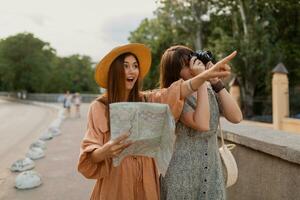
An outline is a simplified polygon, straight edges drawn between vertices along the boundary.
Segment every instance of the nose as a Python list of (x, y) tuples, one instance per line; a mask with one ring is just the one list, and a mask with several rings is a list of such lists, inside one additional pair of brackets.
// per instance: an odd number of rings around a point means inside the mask
[(128, 71), (129, 73), (134, 71), (135, 69), (135, 68), (132, 64), (128, 69)]

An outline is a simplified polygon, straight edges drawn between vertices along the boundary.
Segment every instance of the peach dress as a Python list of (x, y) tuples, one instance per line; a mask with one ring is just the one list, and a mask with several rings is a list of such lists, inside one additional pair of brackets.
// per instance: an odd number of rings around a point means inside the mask
[[(155, 161), (153, 158), (141, 156), (129, 156), (123, 159), (120, 165), (113, 168), (111, 159), (106, 159), (99, 163), (94, 163), (91, 159), (91, 152), (100, 147), (105, 143), (109, 141), (110, 137), (109, 127), (107, 125), (106, 106), (98, 101), (97, 101), (92, 102), (88, 114), (88, 124), (86, 133), (81, 143), (80, 153), (78, 167), (78, 171), (84, 175), (87, 179), (97, 179), (90, 199), (95, 200), (156, 200), (160, 198), (159, 177)], [(168, 104), (176, 121), (178, 120), (183, 107), (184, 101), (180, 99), (180, 90), (183, 80), (175, 81), (168, 89), (161, 89), (144, 93), (147, 102), (151, 102)]]

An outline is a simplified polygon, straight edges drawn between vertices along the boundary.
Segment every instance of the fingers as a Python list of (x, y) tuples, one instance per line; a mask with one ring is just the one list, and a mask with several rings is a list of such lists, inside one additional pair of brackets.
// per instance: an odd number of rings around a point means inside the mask
[(126, 141), (128, 142), (117, 145), (114, 145), (112, 148), (112, 154), (113, 156), (117, 156), (124, 150), (128, 147), (134, 143), (131, 141)]
[(113, 151), (116, 151), (120, 149), (124, 149), (131, 145), (133, 142), (131, 141), (126, 141), (126, 142), (118, 144), (113, 145), (112, 148)]
[(230, 74), (230, 72), (228, 71), (219, 71), (221, 72), (217, 72), (215, 75), (215, 77), (223, 78), (229, 76)]
[(128, 133), (124, 133), (120, 135), (119, 136), (112, 140), (112, 145), (122, 143), (120, 142), (124, 142), (124, 140), (126, 140), (129, 136), (131, 134)]
[(214, 64), (210, 61), (206, 64), (206, 69), (210, 69)]
[(204, 66), (204, 65), (201, 60), (197, 59), (195, 62), (195, 64), (200, 66)]
[(193, 56), (190, 61), (190, 66), (191, 68), (194, 64), (197, 58), (196, 56)]
[(198, 58), (194, 56), (194, 57), (191, 58), (190, 63), (190, 67), (192, 68), (199, 65), (204, 65), (201, 60), (197, 59)]
[(211, 78), (219, 78), (226, 77), (231, 74), (231, 68), (228, 64), (224, 64), (218, 63), (217, 64), (213, 66), (209, 69), (207, 71), (208, 76), (209, 80)]
[(224, 58), (220, 61), (219, 62), (224, 64), (227, 63), (235, 57), (237, 53), (237, 51), (232, 52), (231, 54)]
[(224, 69), (224, 70), (229, 71), (231, 70), (231, 67), (227, 64), (225, 64)]
[(224, 71), (231, 71), (231, 67), (227, 64), (222, 64), (224, 65), (218, 65), (218, 71), (221, 71), (219, 70)]

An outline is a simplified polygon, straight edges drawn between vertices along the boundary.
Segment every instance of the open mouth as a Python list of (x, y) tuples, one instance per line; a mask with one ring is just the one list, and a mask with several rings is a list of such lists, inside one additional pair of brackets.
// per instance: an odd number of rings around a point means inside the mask
[(128, 83), (129, 82), (133, 82), (134, 80), (134, 78), (127, 78)]

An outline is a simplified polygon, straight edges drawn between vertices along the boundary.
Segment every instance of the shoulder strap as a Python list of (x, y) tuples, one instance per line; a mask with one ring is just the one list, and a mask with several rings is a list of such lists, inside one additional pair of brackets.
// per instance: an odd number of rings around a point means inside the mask
[(222, 147), (223, 146), (225, 145), (224, 140), (223, 132), (221, 126), (220, 119), (219, 117), (218, 122), (219, 128), (221, 136)]

